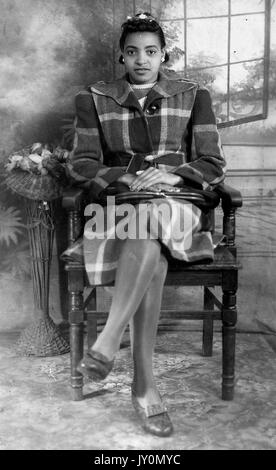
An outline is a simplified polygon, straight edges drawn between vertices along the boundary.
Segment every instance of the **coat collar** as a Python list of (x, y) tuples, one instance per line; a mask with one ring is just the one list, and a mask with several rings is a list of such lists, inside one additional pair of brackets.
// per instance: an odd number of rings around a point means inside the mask
[[(111, 97), (120, 105), (128, 107), (137, 104), (137, 99), (132, 90), (130, 84), (127, 79), (126, 75), (112, 82), (98, 82), (90, 86), (89, 90), (96, 94)], [(151, 103), (153, 99), (167, 98), (183, 92), (185, 92), (192, 90), (196, 91), (198, 87), (197, 83), (190, 81), (186, 79), (172, 78), (167, 77), (163, 72), (160, 72), (157, 82), (152, 89), (149, 96)]]

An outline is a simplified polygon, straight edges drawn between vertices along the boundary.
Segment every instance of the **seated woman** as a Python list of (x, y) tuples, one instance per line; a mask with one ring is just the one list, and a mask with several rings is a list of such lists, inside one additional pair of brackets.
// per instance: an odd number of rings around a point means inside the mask
[[(120, 183), (135, 191), (143, 189), (160, 189), (165, 185), (182, 187), (186, 186), (210, 190), (224, 179), (225, 163), (208, 90), (191, 81), (175, 77), (168, 79), (160, 69), (168, 58), (163, 30), (155, 19), (147, 12), (129, 18), (123, 23), (120, 40), (121, 60), (125, 67), (126, 76), (112, 82), (98, 82), (76, 96), (76, 129), (74, 149), (69, 167), (74, 182), (89, 189), (93, 201), (97, 201), (104, 190), (115, 183)], [(163, 288), (167, 272), (167, 256), (188, 262), (214, 257), (211, 233), (203, 226), (201, 210), (194, 205), (168, 198), (166, 202), (172, 209), (176, 207), (179, 215), (190, 216), (189, 232), (191, 243), (187, 244), (185, 226), (182, 240), (174, 240), (174, 221), (171, 217), (170, 237), (124, 237), (108, 236), (104, 238), (84, 239), (85, 264), (90, 282), (94, 285), (115, 281), (113, 298), (107, 322), (93, 346), (79, 363), (78, 370), (92, 379), (104, 379), (111, 370), (125, 329), (130, 323), (131, 348), (134, 364), (134, 373), (132, 387), (132, 401), (140, 422), (146, 431), (159, 436), (171, 435), (173, 426), (156, 385), (153, 372), (152, 361), (160, 312)], [(132, 157), (136, 158), (145, 155), (146, 165), (134, 175), (126, 169)], [(195, 151), (192, 157), (188, 151), (191, 130)], [(137, 205), (129, 225), (137, 221)], [(149, 201), (152, 207), (158, 207), (160, 199)]]

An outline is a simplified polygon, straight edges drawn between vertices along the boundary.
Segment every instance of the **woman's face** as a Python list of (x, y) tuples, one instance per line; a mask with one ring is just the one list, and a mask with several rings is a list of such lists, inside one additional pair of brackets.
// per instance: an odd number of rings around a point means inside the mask
[(158, 74), (160, 68), (162, 56), (164, 58), (164, 51), (161, 49), (160, 40), (157, 34), (150, 32), (136, 32), (134, 33), (130, 33), (126, 38), (123, 53), (124, 60), (126, 71), (129, 75), (131, 80), (133, 83), (142, 84), (151, 83), (157, 80)]

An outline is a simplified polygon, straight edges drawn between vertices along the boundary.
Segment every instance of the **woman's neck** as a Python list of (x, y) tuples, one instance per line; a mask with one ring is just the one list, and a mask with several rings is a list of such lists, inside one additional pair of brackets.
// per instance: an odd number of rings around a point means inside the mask
[(154, 84), (158, 81), (159, 77), (159, 73), (155, 80), (152, 80), (148, 83), (145, 82), (141, 83), (133, 81), (129, 74), (127, 72), (126, 77), (127, 81), (132, 85), (140, 85), (146, 87), (152, 85), (150, 84)]
[(130, 83), (131, 87), (137, 89), (147, 89), (153, 87), (155, 85), (156, 81), (155, 82), (147, 83), (137, 84), (139, 83)]

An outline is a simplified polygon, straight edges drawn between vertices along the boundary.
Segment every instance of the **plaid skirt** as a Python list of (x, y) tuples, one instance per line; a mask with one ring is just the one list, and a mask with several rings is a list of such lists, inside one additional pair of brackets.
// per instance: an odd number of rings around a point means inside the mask
[(207, 229), (211, 227), (206, 216), (197, 206), (186, 201), (169, 198), (165, 199), (160, 198), (137, 205), (124, 204), (117, 206), (110, 204), (105, 208), (96, 204), (89, 204), (85, 210), (86, 221), (83, 238), (75, 243), (63, 253), (62, 258), (84, 262), (90, 285), (99, 285), (112, 283), (115, 279), (118, 262), (127, 239), (157, 240), (160, 244), (164, 254), (170, 259), (174, 259), (186, 263), (197, 262), (201, 260), (212, 261), (214, 257), (214, 247), (211, 232)]

